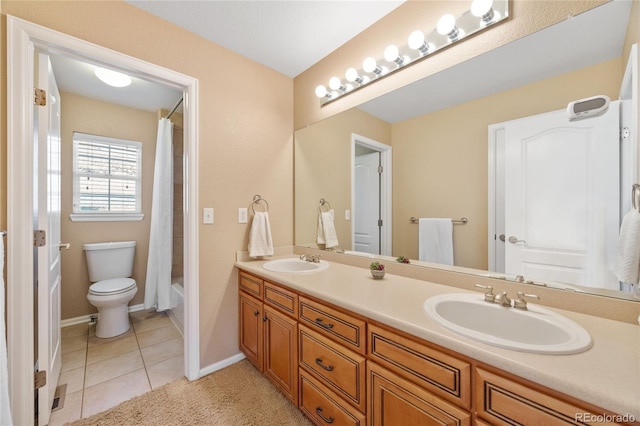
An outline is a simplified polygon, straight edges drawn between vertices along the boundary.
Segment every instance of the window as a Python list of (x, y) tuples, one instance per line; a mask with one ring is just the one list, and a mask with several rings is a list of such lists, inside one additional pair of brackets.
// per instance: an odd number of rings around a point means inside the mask
[(141, 164), (142, 144), (139, 142), (73, 132), (73, 213), (70, 218), (74, 221), (100, 221), (139, 220), (143, 218), (141, 207)]

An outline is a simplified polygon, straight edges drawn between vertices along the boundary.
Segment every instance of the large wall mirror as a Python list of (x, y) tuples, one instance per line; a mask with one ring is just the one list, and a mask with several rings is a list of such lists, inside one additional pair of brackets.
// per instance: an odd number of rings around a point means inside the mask
[[(613, 1), (386, 95), (297, 131), (295, 135), (295, 242), (297, 246), (316, 247), (319, 212), (332, 209), (339, 245), (330, 249), (350, 255), (383, 256), (388, 262), (399, 256), (410, 258), (413, 265), (439, 266), (419, 261), (418, 224), (410, 218), (453, 218), (454, 269), (485, 275), (499, 271), (489, 250), (495, 205), (490, 206), (489, 178), (497, 160), (490, 156), (489, 127), (493, 125), (566, 108), (569, 102), (603, 94), (615, 101), (619, 98), (627, 64), (624, 49), (632, 1)], [(594, 282), (568, 286), (561, 282), (547, 282), (535, 277), (534, 283), (632, 300), (635, 296), (624, 289), (606, 289)], [(630, 204), (630, 188), (621, 188), (621, 216)], [(372, 217), (381, 220), (382, 228), (367, 228)], [(569, 163), (566, 174), (573, 173)], [(591, 230), (584, 229), (587, 239)], [(516, 277), (502, 273), (510, 280)]]

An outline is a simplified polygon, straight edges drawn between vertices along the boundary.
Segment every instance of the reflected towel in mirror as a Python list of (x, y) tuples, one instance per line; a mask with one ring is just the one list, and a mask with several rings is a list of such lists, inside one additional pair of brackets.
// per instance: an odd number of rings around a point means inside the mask
[(640, 213), (635, 208), (626, 214), (623, 218), (617, 247), (616, 263), (614, 272), (618, 280), (625, 283), (638, 284), (640, 279)]
[(320, 212), (318, 217), (318, 221), (317, 244), (325, 244), (325, 248), (330, 248), (338, 246), (339, 242), (338, 241), (334, 223), (334, 215), (332, 210), (327, 212)]
[(453, 223), (451, 218), (419, 218), (419, 260), (448, 265), (453, 265)]
[(250, 257), (269, 256), (273, 255), (274, 252), (269, 220), (268, 212), (255, 212), (249, 234), (248, 250)]

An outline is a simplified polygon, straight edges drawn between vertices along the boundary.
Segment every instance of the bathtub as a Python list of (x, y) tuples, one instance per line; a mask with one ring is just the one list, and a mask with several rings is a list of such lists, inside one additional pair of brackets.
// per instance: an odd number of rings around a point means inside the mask
[(172, 279), (172, 285), (170, 299), (172, 308), (169, 311), (169, 315), (175, 325), (183, 335), (184, 333), (184, 329), (183, 325), (184, 319), (184, 296), (183, 277), (176, 277)]

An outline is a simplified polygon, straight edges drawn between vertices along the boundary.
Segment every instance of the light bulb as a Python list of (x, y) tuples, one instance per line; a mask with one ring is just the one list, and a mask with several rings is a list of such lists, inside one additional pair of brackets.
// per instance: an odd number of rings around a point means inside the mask
[(394, 62), (399, 56), (399, 50), (397, 46), (393, 45), (390, 45), (385, 49), (384, 54), (384, 58), (389, 62)]
[(369, 57), (365, 59), (363, 63), (363, 67), (364, 71), (369, 73), (373, 73), (379, 68), (376, 63), (376, 61), (373, 57)]
[(438, 20), (437, 27), (437, 31), (439, 34), (448, 36), (449, 39), (453, 41), (453, 40), (457, 39), (458, 34), (458, 30), (456, 26), (455, 17), (451, 14), (445, 14)]
[(490, 23), (494, 18), (493, 4), (493, 0), (473, 0), (471, 7), (471, 11), (472, 15), (480, 18), (485, 23)]
[(316, 96), (320, 98), (322, 98), (327, 97), (328, 93), (326, 87), (322, 85), (320, 85), (316, 87), (315, 92)]
[(345, 76), (346, 80), (350, 82), (359, 82), (357, 81), (360, 77), (361, 80), (361, 78), (358, 74), (357, 70), (354, 68), (350, 68), (346, 70)]
[(100, 68), (96, 68), (94, 72), (97, 77), (106, 84), (115, 87), (125, 87), (130, 85), (132, 81), (128, 75), (108, 69), (102, 68), (98, 67)]
[(346, 91), (346, 86), (343, 85), (339, 77), (332, 77), (329, 81), (329, 87), (333, 90), (339, 91), (343, 92)]
[(408, 39), (408, 46), (412, 49), (419, 50), (422, 55), (428, 54), (430, 47), (426, 42), (424, 33), (418, 30), (413, 32), (412, 32)]

